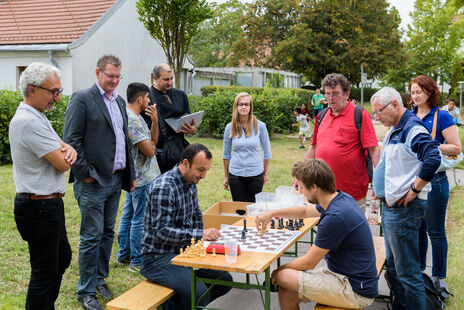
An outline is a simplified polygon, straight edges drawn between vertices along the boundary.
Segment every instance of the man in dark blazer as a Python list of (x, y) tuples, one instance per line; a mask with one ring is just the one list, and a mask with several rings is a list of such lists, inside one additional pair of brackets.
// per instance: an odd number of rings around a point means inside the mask
[(68, 143), (75, 148), (78, 154), (78, 159), (72, 168), (70, 176), (70, 182), (74, 182), (74, 193), (81, 212), (80, 240), (79, 251), (79, 278), (77, 288), (77, 297), (84, 309), (101, 309), (96, 299), (96, 293), (109, 300), (113, 298), (111, 291), (104, 281), (109, 272), (109, 263), (114, 235), (114, 228), (122, 189), (129, 191), (135, 189), (135, 176), (133, 162), (129, 148), (129, 142), (127, 130), (127, 115), (125, 102), (115, 90), (121, 78), (121, 63), (118, 57), (111, 55), (105, 55), (98, 60), (96, 71), (97, 83), (91, 88), (75, 92), (71, 97), (66, 113), (64, 128), (64, 141)]

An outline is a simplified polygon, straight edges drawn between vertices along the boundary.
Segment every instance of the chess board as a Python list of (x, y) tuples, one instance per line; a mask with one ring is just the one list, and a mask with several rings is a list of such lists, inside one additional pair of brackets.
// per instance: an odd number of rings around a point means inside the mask
[(259, 236), (257, 229), (253, 227), (247, 227), (246, 240), (241, 240), (243, 226), (221, 225), (221, 237), (215, 242), (223, 242), (227, 239), (235, 239), (237, 240), (242, 251), (250, 251), (270, 253), (276, 254), (281, 252), (298, 237), (302, 233), (299, 231), (292, 231), (286, 230), (270, 229), (261, 236)]

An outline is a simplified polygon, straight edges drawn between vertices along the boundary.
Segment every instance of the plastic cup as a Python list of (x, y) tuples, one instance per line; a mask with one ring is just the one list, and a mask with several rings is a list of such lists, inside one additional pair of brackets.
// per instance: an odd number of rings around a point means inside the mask
[(225, 250), (225, 254), (226, 262), (230, 264), (236, 263), (237, 261), (237, 256), (238, 244), (237, 240), (233, 239), (228, 239), (224, 241)]

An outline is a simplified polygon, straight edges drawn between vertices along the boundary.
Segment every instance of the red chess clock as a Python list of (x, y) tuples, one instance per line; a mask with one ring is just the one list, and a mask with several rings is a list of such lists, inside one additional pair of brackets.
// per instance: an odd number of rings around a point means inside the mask
[[(219, 243), (211, 242), (206, 249), (207, 254), (208, 253), (212, 253), (214, 248), (215, 250), (216, 248), (216, 254), (226, 254), (225, 252), (226, 250), (224, 244), (225, 243)], [(238, 244), (237, 249), (237, 254), (238, 256), (241, 252), (240, 247)]]

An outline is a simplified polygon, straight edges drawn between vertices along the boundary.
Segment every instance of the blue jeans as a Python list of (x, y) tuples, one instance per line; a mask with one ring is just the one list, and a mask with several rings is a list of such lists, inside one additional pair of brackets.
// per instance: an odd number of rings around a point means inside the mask
[(105, 284), (105, 279), (109, 273), (109, 263), (114, 235), (114, 229), (121, 192), (122, 180), (122, 173), (115, 173), (112, 177), (111, 184), (106, 186), (102, 186), (96, 181), (85, 183), (80, 182), (74, 183), (74, 189), (75, 197), (78, 202), (81, 214), (79, 257), (79, 278), (77, 286), (77, 294), (79, 298), (86, 295), (94, 295), (96, 292), (96, 287)]
[(393, 310), (403, 309), (426, 310), (426, 303), (424, 285), (421, 271), (418, 244), (418, 231), (423, 220), (427, 201), (416, 198), (408, 204), (406, 208), (400, 207), (382, 208), (382, 225), (384, 232), (384, 236), (386, 251), (386, 267), (392, 277), (392, 288), (394, 295)]
[(431, 240), (432, 252), (432, 275), (442, 279), (446, 278), (447, 257), (448, 246), (445, 227), (446, 210), (449, 198), (449, 183), (445, 172), (438, 172), (432, 180), (432, 190), (428, 195), (427, 206), (425, 215), (425, 219), (422, 223), (419, 233), (419, 248), (421, 261), (421, 269), (426, 270), (426, 257), (428, 245), (427, 233)]
[(122, 213), (119, 224), (118, 238), (119, 248), (117, 255), (118, 259), (124, 260), (125, 259), (131, 259), (131, 265), (141, 266), (141, 257), (140, 253), (142, 232), (143, 228), (145, 208), (147, 199), (147, 192), (151, 184), (151, 183), (138, 187), (137, 186), (133, 192), (126, 192), (126, 201)]
[(324, 109), (322, 108), (318, 108), (316, 109), (317, 108), (314, 109), (315, 119), (319, 113)]
[[(160, 255), (149, 254), (142, 257), (142, 265), (141, 274), (150, 281), (173, 289), (177, 293), (163, 304), (165, 310), (186, 310), (191, 309), (191, 273), (190, 268), (186, 267), (171, 265), (171, 259), (177, 255), (172, 253)], [(214, 300), (230, 291), (232, 287), (215, 285), (199, 305), (205, 306)], [(195, 272), (200, 277), (215, 279), (219, 278), (224, 271), (204, 269), (200, 269)], [(196, 286), (196, 295), (198, 299), (208, 288), (208, 284), (198, 282)], [(221, 279), (227, 281), (232, 281), (232, 276), (227, 272)]]

